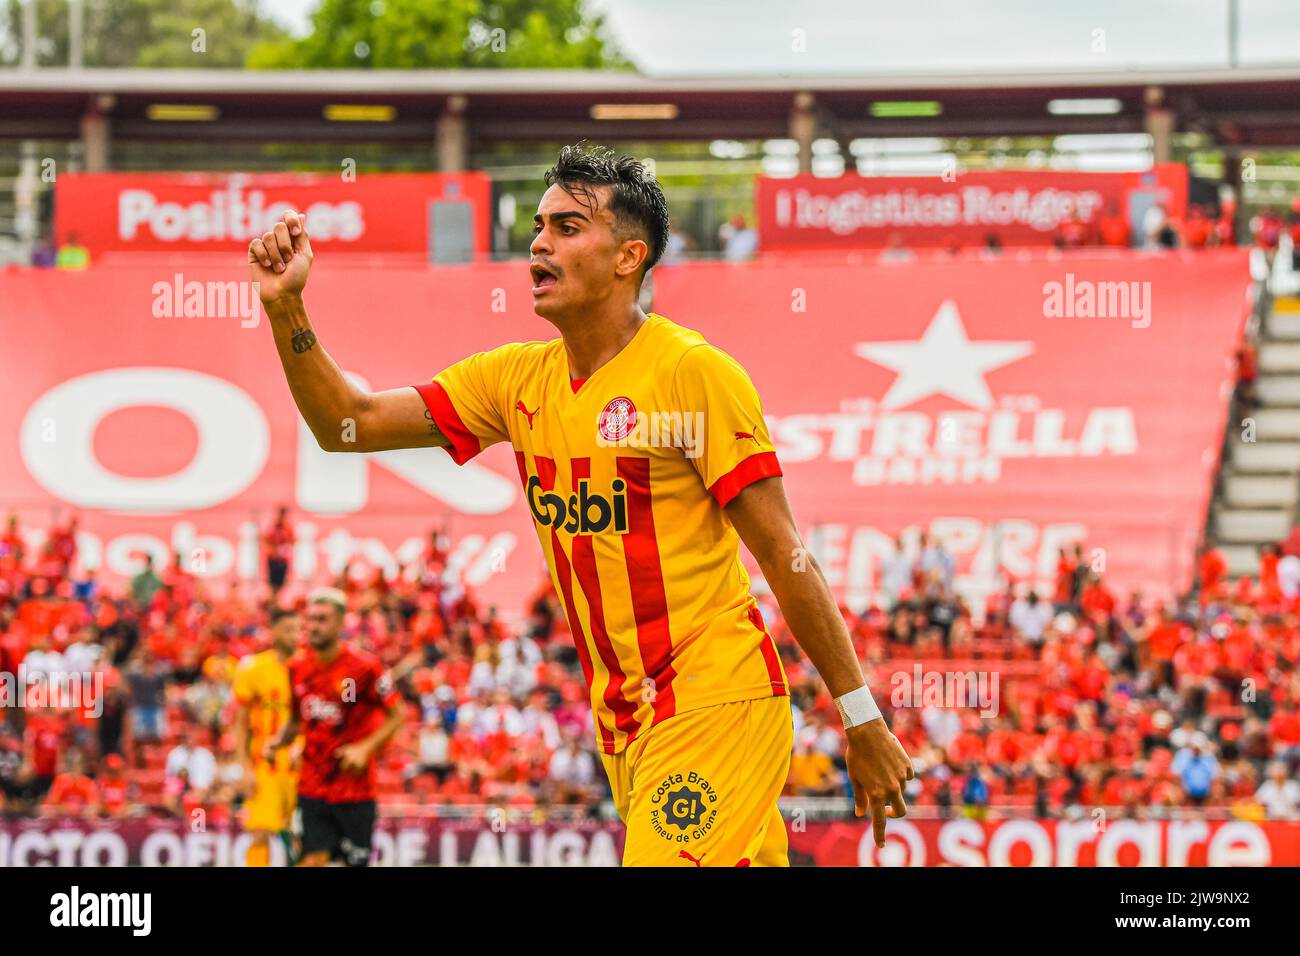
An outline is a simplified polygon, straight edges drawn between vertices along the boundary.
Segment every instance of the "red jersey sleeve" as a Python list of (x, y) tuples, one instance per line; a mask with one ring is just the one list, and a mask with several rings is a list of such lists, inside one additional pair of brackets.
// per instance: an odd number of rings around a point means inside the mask
[(450, 443), (448, 452), (457, 464), (464, 464), (490, 445), (510, 440), (506, 421), (510, 404), (509, 398), (521, 361), (529, 346), (523, 343), (513, 343), (470, 356), (438, 373), (430, 383), (414, 386), (424, 401), (430, 417)]
[(389, 671), (376, 661), (368, 668), (365, 695), (365, 699), (375, 707), (387, 712), (400, 703), (401, 698), (395, 688)]

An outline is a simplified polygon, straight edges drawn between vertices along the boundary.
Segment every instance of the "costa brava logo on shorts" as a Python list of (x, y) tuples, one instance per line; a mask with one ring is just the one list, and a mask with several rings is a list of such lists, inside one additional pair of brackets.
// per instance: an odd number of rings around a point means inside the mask
[(654, 831), (669, 842), (687, 844), (704, 838), (715, 825), (718, 809), (719, 794), (703, 776), (691, 770), (688, 774), (672, 773), (666, 776), (651, 795), (651, 820)]

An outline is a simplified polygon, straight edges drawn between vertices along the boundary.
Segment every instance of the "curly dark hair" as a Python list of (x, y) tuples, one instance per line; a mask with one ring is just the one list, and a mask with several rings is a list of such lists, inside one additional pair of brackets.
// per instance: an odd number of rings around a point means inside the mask
[(599, 206), (593, 186), (611, 186), (610, 210), (616, 221), (616, 233), (621, 239), (644, 238), (650, 248), (642, 272), (642, 278), (658, 262), (665, 248), (670, 224), (666, 198), (657, 182), (641, 162), (630, 156), (620, 156), (608, 147), (590, 146), (584, 141), (562, 147), (556, 165), (546, 172), (544, 179), (547, 186), (558, 184), (570, 195), (581, 199), (594, 213)]

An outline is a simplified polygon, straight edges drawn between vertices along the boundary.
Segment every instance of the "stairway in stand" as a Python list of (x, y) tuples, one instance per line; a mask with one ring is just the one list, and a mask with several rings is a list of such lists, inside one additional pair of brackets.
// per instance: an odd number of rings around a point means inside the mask
[[(1231, 578), (1257, 575), (1260, 545), (1284, 540), (1291, 531), (1300, 490), (1300, 298), (1276, 298), (1261, 327), (1258, 342), (1258, 372), (1255, 409), (1239, 413), (1228, 423), (1227, 444), (1220, 487), (1211, 509), (1211, 527), (1226, 558)], [(1254, 441), (1243, 440), (1246, 416), (1254, 421)]]

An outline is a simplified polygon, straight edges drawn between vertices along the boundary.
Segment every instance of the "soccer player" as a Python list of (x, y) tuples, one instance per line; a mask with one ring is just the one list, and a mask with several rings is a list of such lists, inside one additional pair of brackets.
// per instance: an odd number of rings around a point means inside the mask
[(247, 866), (269, 866), (271, 834), (278, 834), (289, 848), (287, 837), (296, 801), (297, 776), (295, 750), (301, 750), (301, 740), (278, 752), (272, 762), (262, 756), (267, 743), (278, 735), (289, 719), (291, 696), (288, 662), (298, 649), (303, 620), (295, 610), (276, 607), (269, 614), (271, 648), (241, 659), (234, 677), (234, 692), (238, 705), (235, 727), (236, 750), (254, 787), (253, 796), (247, 801), (245, 827), (253, 837), (245, 858)]
[(345, 595), (334, 589), (321, 589), (308, 597), (306, 619), (309, 648), (299, 652), (288, 662), (292, 705), (287, 724), (267, 743), (266, 756), (270, 760), (302, 731), (305, 740), (298, 791), (302, 828), (302, 866), (323, 866), (335, 861), (351, 866), (367, 866), (376, 818), (376, 756), (401, 726), (404, 716), (402, 703), (379, 659), (342, 641), (342, 626), (346, 608)]
[[(408, 447), (442, 447), (460, 464), (498, 441), (513, 445), (521, 484), (589, 685), (595, 736), (626, 832), (623, 865), (788, 865), (787, 833), (776, 803), (786, 779), (792, 747), (792, 719), (784, 671), (738, 555), (741, 540), (756, 558), (796, 638), (836, 699), (847, 729), (846, 761), (859, 816), (870, 811), (877, 845), (884, 845), (885, 818), (906, 813), (902, 789), (914, 770), (872, 699), (838, 608), (815, 561), (803, 547), (783, 489), (782, 473), (755, 388), (742, 366), (697, 333), (637, 306), (642, 282), (663, 251), (668, 231), (667, 200), (637, 160), (579, 146), (563, 148), (536, 211), (530, 265), (534, 310), (560, 331), (553, 341), (509, 344), (468, 357), (417, 386), (370, 393), (351, 384), (319, 343), (302, 298), (313, 258), (305, 217), (291, 211), (249, 246), (248, 256), (291, 392), (304, 419), (324, 450), (365, 452)], [(355, 421), (355, 442), (341, 439), (345, 419)]]

